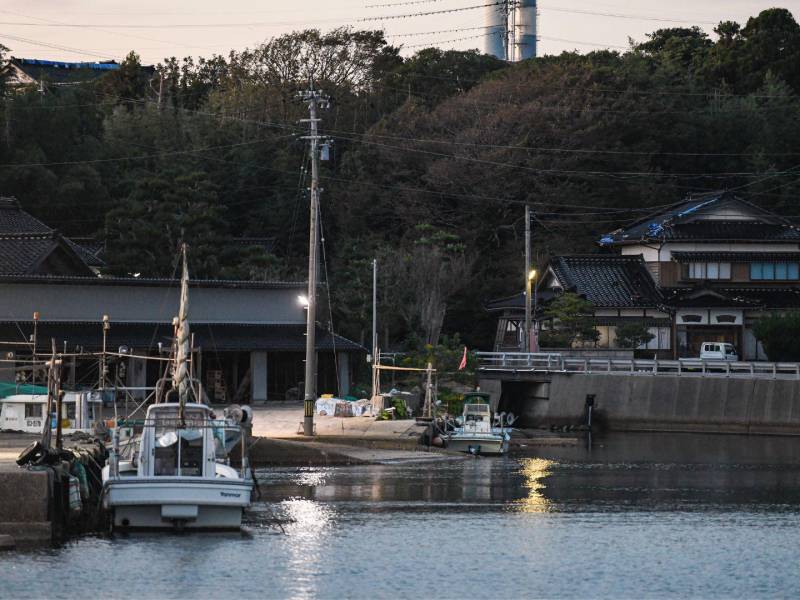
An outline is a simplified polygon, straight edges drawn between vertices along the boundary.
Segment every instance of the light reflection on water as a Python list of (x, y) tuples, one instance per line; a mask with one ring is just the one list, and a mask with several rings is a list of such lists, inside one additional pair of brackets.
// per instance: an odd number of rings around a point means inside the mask
[(375, 598), (584, 597), (763, 597), (800, 595), (800, 578), (795, 567), (800, 537), (800, 442), (790, 439), (701, 436), (626, 436), (600, 439), (590, 451), (583, 447), (539, 448), (535, 456), (468, 459), (456, 462), (299, 469), (271, 469), (258, 474), (264, 498), (254, 506), (249, 518), (250, 534), (149, 534), (83, 539), (54, 550), (0, 555), (0, 597), (86, 597), (88, 588), (97, 597)]
[(524, 484), (528, 491), (528, 495), (521, 500), (518, 504), (521, 511), (528, 512), (546, 512), (551, 504), (544, 494), (546, 487), (544, 480), (551, 474), (551, 468), (555, 464), (552, 460), (533, 458), (528, 458), (521, 461), (522, 466), (521, 471), (524, 478)]

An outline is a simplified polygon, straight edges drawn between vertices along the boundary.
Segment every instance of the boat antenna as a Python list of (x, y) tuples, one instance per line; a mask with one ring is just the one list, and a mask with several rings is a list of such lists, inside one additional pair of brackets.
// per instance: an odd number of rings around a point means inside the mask
[(176, 346), (175, 361), (172, 386), (173, 390), (177, 390), (179, 399), (179, 421), (182, 427), (185, 425), (184, 418), (184, 412), (190, 387), (188, 375), (188, 362), (190, 351), (190, 335), (188, 317), (189, 300), (188, 295), (188, 286), (189, 278), (187, 262), (187, 244), (183, 242), (181, 246), (182, 262), (182, 270), (180, 300), (180, 304), (175, 342)]

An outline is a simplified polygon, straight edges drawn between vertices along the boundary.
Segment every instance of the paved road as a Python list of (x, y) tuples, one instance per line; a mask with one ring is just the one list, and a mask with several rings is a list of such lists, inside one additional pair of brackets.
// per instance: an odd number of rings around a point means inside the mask
[[(336, 417), (315, 415), (316, 436), (331, 436), (356, 437), (364, 439), (404, 439), (419, 437), (425, 427), (416, 425), (415, 420), (375, 421), (374, 417)], [(303, 421), (303, 406), (301, 402), (270, 402), (267, 406), (254, 406), (253, 436), (289, 439), (304, 437), (297, 432)]]

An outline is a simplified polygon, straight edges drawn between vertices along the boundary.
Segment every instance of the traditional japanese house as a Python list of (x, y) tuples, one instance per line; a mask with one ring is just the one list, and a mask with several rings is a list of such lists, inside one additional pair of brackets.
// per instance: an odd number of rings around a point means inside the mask
[[(542, 306), (558, 291), (573, 291), (587, 299), (594, 307), (594, 319), (600, 334), (598, 345), (614, 346), (614, 330), (629, 318), (647, 325), (654, 337), (644, 350), (656, 350), (677, 357), (698, 356), (701, 343), (708, 341), (731, 342), (737, 347), (741, 358), (749, 360), (767, 359), (753, 332), (754, 323), (764, 315), (800, 308), (800, 229), (790, 220), (760, 207), (732, 193), (722, 192), (693, 196), (603, 236), (599, 243), (606, 254), (554, 257), (538, 287)], [(493, 301), (487, 308), (500, 314), (496, 350), (511, 346), (513, 329), (524, 317), (524, 295)], [(535, 315), (541, 325), (542, 310)]]

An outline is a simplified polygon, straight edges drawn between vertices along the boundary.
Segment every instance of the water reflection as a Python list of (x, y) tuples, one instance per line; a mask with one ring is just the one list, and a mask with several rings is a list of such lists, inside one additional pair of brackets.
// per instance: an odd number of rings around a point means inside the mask
[(287, 561), (288, 568), (297, 574), (291, 582), (291, 598), (311, 598), (319, 596), (318, 582), (309, 566), (319, 562), (325, 558), (325, 547), (329, 544), (327, 539), (332, 533), (335, 520), (335, 510), (329, 505), (307, 499), (291, 499), (280, 503), (279, 510), (289, 522), (285, 525)]
[[(530, 448), (530, 456), (467, 459), (455, 462), (296, 469), (265, 469), (258, 474), (264, 498), (253, 507), (266, 526), (254, 526), (250, 537), (190, 533), (79, 539), (61, 548), (35, 553), (6, 553), (1, 556), (0, 597), (75, 597), (85, 581), (97, 597), (228, 597), (233, 589), (237, 598), (416, 598), (437, 595), (448, 598), (587, 597), (800, 597), (800, 574), (795, 566), (800, 533), (800, 444), (795, 438), (629, 435), (595, 437), (590, 454), (584, 446)], [(281, 520), (285, 532), (267, 525), (271, 514)], [(478, 568), (464, 568), (477, 554), (485, 558)], [(64, 573), (81, 575), (64, 581)]]
[(507, 458), (481, 458), (430, 465), (374, 465), (342, 469), (264, 470), (258, 474), (264, 502), (279, 502), (288, 497), (327, 503), (363, 503), (367, 510), (376, 511), (394, 509), (394, 504), (401, 504), (405, 510), (429, 510), (449, 504), (484, 506), (488, 504), (502, 505), (520, 498), (525, 492), (519, 485), (518, 461)]
[(521, 460), (522, 467), (521, 472), (524, 479), (523, 485), (527, 488), (529, 494), (515, 505), (523, 512), (546, 512), (551, 508), (551, 503), (545, 495), (546, 486), (543, 480), (552, 474), (551, 468), (555, 465), (554, 461), (543, 459), (532, 458)]

